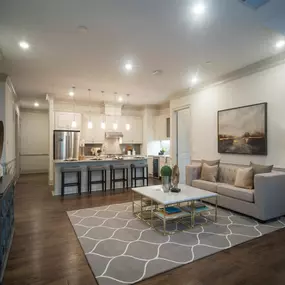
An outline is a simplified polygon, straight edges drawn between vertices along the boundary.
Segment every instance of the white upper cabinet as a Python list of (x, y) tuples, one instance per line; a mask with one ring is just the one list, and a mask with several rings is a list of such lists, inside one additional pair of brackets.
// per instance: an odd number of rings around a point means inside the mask
[[(105, 130), (101, 128), (101, 124), (103, 117), (100, 115), (92, 115), (90, 116), (86, 114), (87, 115), (83, 115), (82, 125), (82, 129), (81, 138), (85, 140), (85, 143), (98, 143), (100, 144), (104, 142), (105, 136)], [(88, 126), (89, 119), (91, 120), (92, 124), (92, 129), (89, 129)]]
[[(120, 116), (119, 127), (119, 131), (123, 133), (123, 143), (126, 144), (142, 144), (143, 142), (143, 125), (142, 118), (140, 117), (126, 116), (122, 116), (121, 118)], [(126, 128), (127, 123), (128, 124), (130, 125), (130, 129), (128, 131)]]
[[(81, 114), (77, 113), (61, 112), (55, 112), (55, 122), (54, 129), (59, 130), (81, 130)], [(76, 123), (76, 127), (72, 127), (72, 122), (74, 119)]]
[(155, 116), (155, 134), (154, 136), (155, 140), (169, 140), (170, 138), (170, 121), (169, 116), (165, 115), (158, 115), (160, 116)]

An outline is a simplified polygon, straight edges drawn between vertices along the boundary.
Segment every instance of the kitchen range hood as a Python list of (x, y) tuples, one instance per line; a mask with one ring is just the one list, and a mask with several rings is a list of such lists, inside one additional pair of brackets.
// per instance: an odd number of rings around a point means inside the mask
[(123, 137), (123, 133), (121, 132), (106, 132), (105, 134), (105, 138), (110, 139), (121, 138)]

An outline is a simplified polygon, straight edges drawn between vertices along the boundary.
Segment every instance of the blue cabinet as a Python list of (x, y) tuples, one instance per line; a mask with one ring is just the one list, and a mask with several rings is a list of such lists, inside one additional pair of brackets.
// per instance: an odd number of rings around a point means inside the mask
[(0, 284), (2, 284), (3, 277), (12, 241), (14, 230), (14, 179), (12, 175), (5, 175), (0, 181)]

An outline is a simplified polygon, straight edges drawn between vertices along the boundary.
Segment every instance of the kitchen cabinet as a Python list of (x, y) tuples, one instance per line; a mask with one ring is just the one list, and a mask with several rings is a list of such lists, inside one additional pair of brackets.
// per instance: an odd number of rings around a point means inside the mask
[(82, 123), (82, 127), (81, 138), (85, 140), (85, 143), (89, 143), (89, 144), (93, 143), (100, 144), (104, 142), (105, 136), (105, 130), (101, 128), (101, 123), (104, 118), (100, 115), (91, 115), (90, 118), (92, 122), (93, 126), (92, 130), (88, 128), (89, 115), (83, 115)]
[(160, 116), (155, 116), (155, 134), (154, 136), (155, 140), (169, 140), (170, 138), (170, 118), (166, 115), (158, 115)]
[[(81, 114), (77, 113), (61, 112), (55, 112), (55, 118), (54, 129), (59, 130), (81, 130)], [(72, 127), (72, 122), (74, 119), (76, 123), (76, 127)]]
[[(143, 140), (143, 124), (142, 119), (141, 117), (123, 116), (120, 118), (119, 125), (120, 125), (119, 129), (123, 134), (123, 143), (126, 144), (142, 144)], [(130, 128), (128, 131), (126, 128), (126, 124), (130, 124)]]

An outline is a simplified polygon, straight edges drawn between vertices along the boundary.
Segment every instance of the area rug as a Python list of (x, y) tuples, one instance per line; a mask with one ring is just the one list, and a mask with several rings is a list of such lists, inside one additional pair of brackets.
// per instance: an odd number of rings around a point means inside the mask
[[(133, 216), (131, 203), (125, 203), (67, 212), (70, 220), (92, 270), (99, 284), (104, 285), (133, 284), (150, 277), (182, 265), (210, 255), (285, 227), (285, 217), (263, 224), (259, 223), (255, 220), (224, 209), (218, 209), (218, 219), (216, 223), (211, 222), (204, 224), (204, 218), (198, 218), (196, 227), (192, 229), (186, 228), (181, 232), (168, 236), (164, 236)], [(212, 218), (215, 211), (210, 211), (205, 214)], [(175, 223), (168, 227), (178, 227)]]

